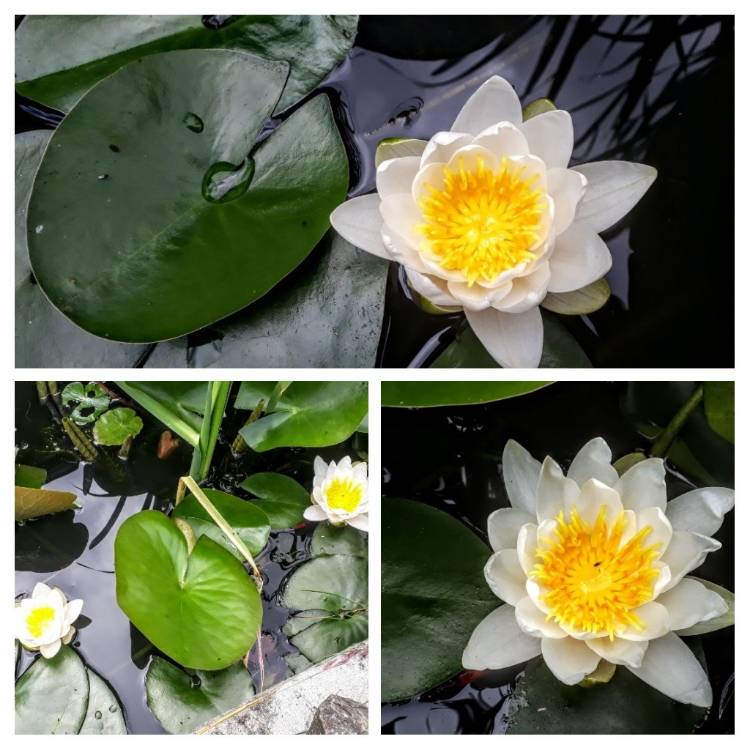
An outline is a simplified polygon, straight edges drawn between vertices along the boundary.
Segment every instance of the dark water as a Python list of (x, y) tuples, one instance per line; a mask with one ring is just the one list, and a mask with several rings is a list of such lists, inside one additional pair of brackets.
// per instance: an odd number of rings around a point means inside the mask
[[(130, 623), (116, 603), (113, 559), (114, 541), (119, 526), (131, 515), (147, 508), (169, 509), (179, 477), (189, 472), (191, 450), (183, 446), (166, 461), (156, 459), (156, 448), (163, 426), (136, 406), (144, 421), (144, 431), (137, 437), (125, 472), (119, 460), (82, 464), (46, 408), (38, 403), (34, 383), (16, 383), (16, 428), (17, 462), (48, 468), (48, 488), (75, 492), (82, 509), (45, 517), (16, 526), (16, 597), (29, 595), (38, 580), (61, 588), (68, 598), (83, 598), (84, 606), (74, 646), (85, 662), (108, 682), (122, 702), (129, 733), (160, 733), (164, 731), (146, 706), (144, 680), (151, 655), (158, 652)], [(266, 688), (286, 677), (285, 655), (297, 652), (281, 631), (289, 614), (279, 601), (285, 580), (292, 570), (310, 557), (309, 546), (314, 524), (303, 524), (295, 530), (273, 532), (267, 546), (255, 559), (264, 577), (262, 646), (265, 671), (264, 684)], [(304, 483), (311, 481), (313, 455), (339, 459), (343, 449), (354, 455), (357, 448), (364, 448), (361, 436), (342, 446), (321, 450), (280, 449), (257, 455), (249, 452), (238, 462), (229, 457), (228, 444), (248, 415), (229, 408), (222, 439), (217, 449), (208, 485), (243, 496), (236, 484), (255, 471), (282, 471)], [(257, 688), (260, 682), (255, 647), (248, 663)], [(24, 650), (17, 675), (24, 671), (35, 657)]]
[[(355, 45), (347, 58), (319, 88), (329, 94), (350, 158), (352, 177), (350, 196), (374, 190), (374, 151), (380, 139), (401, 136), (424, 138), (449, 128), (466, 98), (489, 76), (499, 73), (513, 84), (524, 103), (547, 96), (572, 113), (576, 136), (573, 164), (604, 159), (641, 161), (657, 167), (660, 177), (636, 210), (604, 235), (615, 259), (609, 277), (613, 296), (604, 308), (582, 320), (563, 318), (595, 366), (674, 367), (705, 366), (732, 367), (734, 359), (734, 216), (733, 212), (734, 24), (732, 17), (566, 17), (448, 17), (361, 17)], [(389, 284), (378, 365), (392, 367), (427, 365), (453, 338), (463, 316), (431, 316), (420, 311), (406, 296), (394, 267)], [(55, 126), (60, 115), (17, 97), (16, 130)], [(194, 338), (188, 364), (200, 367), (215, 360), (221, 352), (221, 338), (215, 331)], [(303, 275), (316, 260), (315, 252), (297, 272)]]
[[(606, 438), (615, 458), (636, 450), (647, 450), (648, 444), (621, 416), (620, 402), (624, 383), (557, 383), (534, 393), (490, 405), (412, 410), (388, 408), (382, 410), (383, 495), (410, 498), (449, 512), (486, 540), (486, 517), (497, 507), (508, 506), (500, 464), (503, 447), (510, 437), (518, 441), (538, 459), (550, 454), (566, 469), (582, 444), (597, 435)], [(504, 733), (505, 727), (504, 706), (523, 665), (498, 672), (466, 673), (412, 700), (382, 706), (382, 732), (398, 734), (433, 733), (463, 734)], [(732, 733), (734, 725), (733, 675), (734, 671), (734, 627), (702, 637), (715, 700), (707, 722), (699, 730), (708, 733)], [(716, 537), (725, 546), (710, 556), (695, 574), (734, 590), (734, 513), (729, 514)], [(694, 486), (669, 466), (668, 498), (676, 497)]]

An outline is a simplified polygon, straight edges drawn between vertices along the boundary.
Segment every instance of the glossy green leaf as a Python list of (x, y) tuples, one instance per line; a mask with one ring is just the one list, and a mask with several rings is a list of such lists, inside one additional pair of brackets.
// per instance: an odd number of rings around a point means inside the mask
[[(273, 413), (265, 413), (263, 417), (241, 429), (240, 434), (252, 449), (260, 452), (280, 447), (322, 447), (341, 443), (354, 433), (368, 409), (367, 382), (316, 382), (294, 381), (278, 400)], [(242, 382), (235, 404), (238, 409), (253, 409), (261, 398), (267, 405), (272, 393), (275, 382)]]
[(219, 715), (234, 708), (251, 699), (255, 692), (250, 675), (240, 662), (222, 670), (212, 672), (189, 670), (182, 670), (159, 656), (154, 656), (149, 666), (145, 679), (146, 695), (148, 707), (166, 731), (172, 734), (187, 734)]
[(122, 708), (116, 695), (107, 683), (98, 674), (87, 668), (89, 683), (89, 696), (86, 716), (78, 734), (112, 735), (117, 734), (128, 734)]
[(462, 670), (461, 660), (463, 649), (476, 625), (500, 603), (484, 581), (483, 568), (491, 554), (490, 548), (475, 534), (448, 514), (422, 503), (400, 499), (385, 499), (382, 504), (381, 595), (381, 692), (383, 701), (393, 701), (412, 697), (438, 685)]
[(368, 639), (368, 616), (364, 613), (358, 612), (344, 616), (308, 616), (306, 612), (296, 616), (291, 620), (300, 621), (306, 626), (295, 635), (290, 638), (291, 642), (306, 659), (313, 663), (317, 663), (344, 650), (353, 644)]
[(428, 141), (408, 138), (386, 138), (379, 142), (376, 150), (375, 159), (375, 166), (377, 167), (385, 161), (392, 159), (413, 156), (421, 156)]
[(398, 407), (432, 407), (454, 405), (482, 404), (514, 397), (535, 391), (550, 384), (549, 382), (523, 381), (465, 381), (461, 382), (447, 381), (386, 381), (381, 384), (381, 401), (383, 406)]
[(40, 489), (46, 481), (47, 477), (47, 473), (46, 469), (20, 464), (16, 464), (15, 471), (15, 486), (34, 489)]
[(27, 97), (67, 112), (88, 89), (129, 62), (154, 53), (183, 49), (224, 48), (243, 50), (271, 60), (284, 60), (290, 62), (291, 69), (278, 110), (288, 107), (315, 87), (344, 57), (351, 47), (357, 29), (357, 16), (237, 16), (218, 29), (206, 28), (200, 16), (136, 15), (86, 16), (27, 16), (16, 30), (16, 79), (18, 91)]
[[(267, 514), (255, 504), (217, 490), (202, 488), (207, 497), (246, 545), (253, 555), (259, 553), (266, 545), (271, 528)], [(228, 538), (212, 520), (198, 500), (189, 494), (174, 510), (173, 517), (186, 519), (197, 537), (206, 536), (226, 549), (239, 559), (243, 559)]]
[(308, 101), (253, 150), (259, 130), (277, 102), (286, 74), (286, 64), (268, 62), (242, 52), (223, 50), (191, 50), (155, 54), (127, 65), (89, 90), (54, 133), (36, 178), (28, 209), (29, 254), (37, 280), (52, 303), (79, 326), (104, 338), (130, 342), (150, 342), (177, 337), (220, 320), (260, 298), (294, 269), (310, 252), (328, 228), (330, 211), (345, 198), (349, 165), (325, 95)]
[(311, 504), (310, 492), (295, 480), (282, 474), (273, 472), (264, 472), (250, 475), (239, 486), (259, 499), (251, 501), (254, 506), (261, 509), (266, 515), (272, 529), (280, 529), (291, 528), (302, 522), (304, 510)]
[(734, 415), (735, 411), (734, 386), (734, 381), (706, 381), (704, 385), (704, 406), (707, 420), (712, 429), (722, 437), (733, 443), (734, 439)]
[(135, 626), (162, 652), (184, 666), (196, 669), (213, 670), (222, 669), (241, 659), (254, 643), (262, 614), (260, 597), (256, 587), (239, 561), (207, 536), (202, 536), (189, 555), (185, 537), (171, 520), (158, 511), (144, 511), (130, 517), (119, 529), (115, 542), (116, 601)]
[(86, 668), (77, 653), (71, 647), (63, 646), (55, 657), (49, 659), (39, 656), (17, 681), (15, 687), (15, 734), (77, 734), (85, 719), (89, 696), (89, 680)]
[(605, 305), (611, 295), (611, 291), (607, 278), (602, 278), (580, 289), (571, 292), (561, 293), (548, 293), (542, 303), (543, 307), (552, 312), (567, 315), (579, 315), (592, 313)]
[(715, 583), (695, 576), (686, 576), (698, 581), (712, 591), (720, 595), (724, 600), (728, 607), (727, 612), (717, 617), (694, 625), (688, 628), (678, 631), (679, 636), (686, 636), (701, 635), (728, 627), (733, 626), (735, 622), (735, 595), (731, 592)]
[(121, 445), (126, 439), (137, 436), (143, 428), (143, 422), (133, 409), (125, 407), (119, 407), (106, 412), (99, 417), (94, 426), (93, 434), (95, 442), (100, 445), (116, 446)]
[(95, 421), (97, 417), (109, 408), (110, 398), (106, 390), (98, 383), (90, 382), (85, 386), (79, 382), (73, 382), (66, 385), (61, 394), (63, 406), (69, 407), (73, 406), (70, 415), (74, 422), (79, 425), (87, 424)]
[(349, 525), (335, 526), (327, 522), (321, 522), (315, 528), (311, 543), (311, 553), (314, 557), (336, 555), (347, 555), (357, 557), (367, 558), (367, 547), (364, 535)]
[(50, 514), (59, 513), (71, 509), (78, 498), (74, 493), (56, 490), (15, 486), (15, 521), (22, 521)]

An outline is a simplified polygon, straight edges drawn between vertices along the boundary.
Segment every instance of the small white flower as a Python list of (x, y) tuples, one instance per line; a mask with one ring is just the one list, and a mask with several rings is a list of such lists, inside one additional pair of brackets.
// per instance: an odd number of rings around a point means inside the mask
[(337, 463), (333, 461), (327, 465), (318, 455), (314, 462), (314, 478), (311, 498), (313, 504), (305, 510), (304, 515), (307, 520), (314, 521), (328, 520), (331, 524), (339, 526), (347, 524), (362, 531), (368, 532), (367, 463), (363, 462), (352, 463), (351, 458), (347, 456)]
[(540, 309), (548, 293), (570, 293), (603, 278), (613, 264), (609, 250), (598, 234), (615, 224), (636, 205), (657, 176), (653, 167), (621, 161), (603, 161), (569, 167), (574, 140), (571, 114), (562, 110), (547, 111), (522, 122), (522, 106), (510, 83), (494, 75), (468, 99), (449, 132), (437, 132), (418, 154), (385, 160), (377, 169), (375, 194), (356, 197), (339, 206), (331, 215), (332, 226), (347, 240), (365, 251), (402, 264), (413, 289), (438, 307), (464, 311), (472, 329), (494, 359), (506, 367), (537, 367), (542, 354), (543, 330)]
[(44, 658), (52, 658), (57, 654), (61, 646), (69, 644), (74, 637), (76, 631), (73, 624), (80, 614), (83, 606), (83, 600), (77, 599), (67, 602), (65, 595), (59, 588), (52, 588), (40, 582), (35, 585), (32, 596), (22, 600), (16, 605), (15, 614), (16, 618), (15, 635), (18, 640), (27, 650), (39, 651)]
[(488, 517), (489, 540), (494, 551), (485, 568), (485, 577), (492, 591), (505, 602), (476, 627), (463, 653), (463, 667), (470, 669), (501, 669), (527, 660), (541, 654), (552, 673), (565, 684), (576, 684), (596, 669), (601, 659), (624, 667), (648, 684), (677, 701), (707, 707), (712, 703), (711, 685), (701, 665), (678, 634), (682, 630), (725, 613), (728, 607), (723, 598), (686, 574), (703, 563), (707, 555), (722, 546), (710, 536), (720, 528), (724, 516), (734, 505), (734, 491), (722, 488), (699, 488), (667, 502), (663, 459), (653, 458), (637, 463), (620, 477), (611, 464), (611, 451), (603, 438), (594, 438), (577, 453), (566, 476), (550, 456), (541, 464), (515, 441), (508, 441), (503, 452), (503, 473), (511, 507), (498, 509)]

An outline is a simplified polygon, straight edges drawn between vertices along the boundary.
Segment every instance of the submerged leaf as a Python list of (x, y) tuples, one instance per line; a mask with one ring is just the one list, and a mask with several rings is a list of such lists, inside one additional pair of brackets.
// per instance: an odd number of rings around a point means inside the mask
[(143, 428), (143, 421), (132, 408), (120, 407), (106, 412), (99, 417), (94, 427), (94, 439), (97, 444), (111, 446), (122, 445), (126, 439), (137, 436)]

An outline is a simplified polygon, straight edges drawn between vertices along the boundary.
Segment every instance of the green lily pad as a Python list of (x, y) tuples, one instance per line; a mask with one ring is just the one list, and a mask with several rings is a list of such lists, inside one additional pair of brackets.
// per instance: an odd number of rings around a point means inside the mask
[(77, 653), (68, 646), (63, 646), (55, 657), (48, 659), (40, 656), (17, 681), (15, 687), (15, 734), (77, 734), (85, 719), (89, 696), (89, 680), (86, 668)]
[(477, 535), (446, 513), (421, 503), (400, 499), (385, 499), (382, 504), (381, 595), (381, 692), (383, 701), (394, 701), (412, 697), (440, 684), (460, 672), (463, 649), (476, 625), (500, 603), (484, 581), (483, 569), (492, 552)]
[(87, 711), (84, 721), (78, 734), (112, 735), (117, 734), (127, 734), (127, 728), (125, 722), (122, 708), (116, 695), (107, 683), (97, 674), (90, 669), (87, 669), (89, 681), (89, 695)]
[(180, 669), (161, 657), (154, 656), (147, 671), (145, 682), (147, 703), (150, 710), (167, 732), (174, 734), (187, 734), (219, 715), (236, 707), (251, 699), (255, 694), (251, 676), (241, 663), (233, 665), (223, 670), (212, 672)]
[(394, 407), (433, 407), (489, 403), (529, 393), (549, 385), (549, 382), (524, 381), (468, 381), (464, 382), (440, 381), (430, 382), (386, 381), (381, 384), (381, 401), (383, 406)]
[(348, 163), (325, 95), (308, 101), (253, 150), (260, 128), (271, 113), (281, 93), (288, 66), (229, 50), (183, 50), (152, 55), (125, 66), (92, 88), (71, 111), (52, 136), (34, 184), (28, 210), (29, 256), (38, 282), (52, 303), (79, 326), (104, 338), (128, 342), (153, 342), (180, 336), (220, 320), (266, 294), (308, 255), (328, 228), (330, 211), (346, 197)]
[[(247, 501), (217, 490), (203, 488), (204, 493), (245, 544), (253, 555), (257, 554), (266, 546), (271, 528), (267, 514), (254, 503)], [(239, 559), (243, 559), (226, 535), (213, 521), (197, 499), (189, 494), (174, 510), (173, 517), (182, 518), (188, 522), (197, 537), (204, 535), (223, 547)]]
[(334, 526), (326, 522), (318, 524), (314, 531), (311, 543), (311, 553), (313, 557), (317, 557), (329, 555), (346, 555), (357, 557), (367, 558), (367, 547), (364, 535), (349, 525), (339, 526)]
[(70, 415), (74, 422), (79, 425), (87, 424), (93, 422), (104, 412), (109, 408), (110, 398), (107, 392), (100, 384), (92, 382), (85, 386), (79, 382), (74, 382), (66, 385), (61, 394), (63, 406), (75, 405)]
[(734, 443), (734, 415), (735, 411), (734, 382), (730, 381), (706, 381), (704, 385), (704, 407), (708, 423), (715, 432), (728, 441)]
[(265, 513), (272, 528), (278, 529), (292, 528), (302, 521), (304, 510), (311, 504), (310, 493), (295, 480), (282, 474), (273, 472), (263, 472), (249, 476), (240, 484), (241, 488), (255, 495), (258, 499), (252, 501), (252, 505), (260, 509)]
[(47, 473), (46, 469), (20, 464), (16, 464), (15, 471), (15, 486), (34, 489), (40, 489), (46, 481), (47, 477)]
[(97, 444), (112, 446), (121, 445), (126, 439), (137, 436), (143, 428), (143, 421), (132, 408), (120, 407), (106, 412), (99, 417), (94, 426), (94, 439)]
[[(241, 429), (240, 433), (248, 445), (254, 450), (260, 452), (280, 447), (322, 447), (341, 443), (354, 433), (368, 410), (367, 382), (318, 382), (294, 381), (284, 391), (272, 407), (272, 411)], [(235, 402), (235, 408), (253, 410), (260, 400), (264, 400), (267, 410), (276, 382), (243, 382)]]
[(120, 526), (115, 542), (116, 601), (135, 626), (161, 651), (184, 666), (196, 669), (220, 670), (241, 659), (253, 645), (262, 614), (259, 592), (240, 562), (210, 538), (202, 536), (189, 555), (186, 540), (173, 521), (157, 511), (143, 511), (132, 516)]
[(728, 627), (733, 626), (735, 622), (735, 595), (731, 592), (715, 583), (695, 576), (687, 576), (698, 581), (712, 591), (720, 595), (724, 600), (729, 608), (724, 614), (709, 620), (698, 623), (688, 628), (678, 631), (679, 636), (686, 636), (701, 635)]
[(364, 613), (360, 612), (343, 616), (332, 616), (306, 617), (306, 612), (296, 616), (291, 620), (299, 621), (307, 625), (289, 640), (307, 660), (313, 663), (318, 663), (342, 651), (351, 645), (365, 640), (368, 635), (368, 616)]
[(271, 60), (286, 60), (292, 68), (276, 110), (285, 109), (315, 87), (348, 53), (356, 33), (358, 16), (237, 16), (218, 29), (207, 28), (198, 16), (116, 16), (27, 16), (16, 30), (16, 89), (26, 97), (67, 112), (94, 85), (126, 64), (150, 54), (182, 49), (223, 48), (243, 50)]

